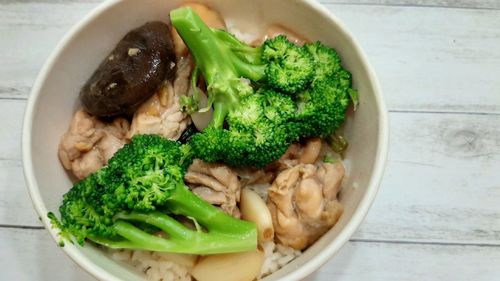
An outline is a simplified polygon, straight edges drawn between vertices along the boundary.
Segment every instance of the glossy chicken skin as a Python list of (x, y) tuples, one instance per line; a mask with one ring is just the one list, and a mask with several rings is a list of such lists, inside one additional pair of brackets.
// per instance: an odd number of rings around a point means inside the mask
[(78, 179), (82, 179), (104, 166), (117, 150), (121, 148), (126, 142), (126, 135), (129, 129), (129, 124), (127, 120), (122, 118), (116, 118), (110, 123), (105, 123), (90, 115), (83, 110), (79, 110), (74, 115), (69, 129), (63, 136), (59, 145), (58, 154), (60, 160), (65, 168), (71, 171)]
[(317, 165), (309, 164), (300, 164), (284, 170), (279, 174), (268, 191), (268, 206), (271, 212), (277, 240), (281, 244), (301, 250), (312, 244), (335, 224), (343, 212), (342, 205), (338, 202), (337, 197), (344, 174), (344, 168), (341, 163), (322, 163)]

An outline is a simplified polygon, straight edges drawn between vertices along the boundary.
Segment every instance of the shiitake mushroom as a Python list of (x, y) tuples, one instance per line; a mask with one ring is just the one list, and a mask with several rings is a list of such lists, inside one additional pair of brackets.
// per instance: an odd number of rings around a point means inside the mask
[(171, 36), (168, 25), (162, 22), (149, 22), (144, 25), (127, 33), (114, 49), (102, 62), (82, 88), (80, 94), (80, 99), (85, 110), (98, 117), (111, 117), (119, 115), (131, 115), (141, 103), (150, 97), (164, 80), (173, 78), (175, 65), (175, 55)]

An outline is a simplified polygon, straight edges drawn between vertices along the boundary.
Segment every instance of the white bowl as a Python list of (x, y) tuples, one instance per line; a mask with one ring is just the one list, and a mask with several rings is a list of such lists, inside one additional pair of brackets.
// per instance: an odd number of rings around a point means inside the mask
[[(310, 274), (330, 259), (348, 240), (363, 220), (376, 195), (385, 164), (388, 142), (388, 125), (386, 109), (376, 77), (363, 52), (343, 25), (321, 5), (312, 0), (272, 0), (236, 1), (212, 0), (206, 2), (221, 13), (230, 27), (235, 26), (244, 32), (253, 32), (269, 23), (279, 23), (311, 40), (319, 40), (335, 48), (340, 53), (344, 66), (353, 73), (354, 87), (360, 91), (360, 105), (354, 115), (348, 119), (344, 133), (350, 144), (346, 157), (349, 174), (340, 198), (346, 209), (340, 220), (335, 226), (301, 256), (264, 280), (298, 280)], [(168, 11), (179, 5), (181, 0), (160, 0), (130, 1), (108, 0), (99, 6), (75, 26), (71, 30), (59, 44), (43, 67), (33, 88), (26, 110), (23, 131), (23, 158), (25, 175), (30, 194), (35, 208), (54, 240), (58, 241), (57, 230), (52, 229), (47, 216), (48, 211), (57, 211), (63, 195), (73, 184), (57, 158), (58, 141), (68, 126), (75, 108), (80, 88), (100, 62), (114, 47), (124, 34), (148, 21), (157, 20), (168, 21)], [(98, 249), (88, 244), (82, 247), (67, 243), (62, 249), (80, 266), (97, 278), (103, 280), (143, 280), (140, 276), (125, 266), (112, 260)]]

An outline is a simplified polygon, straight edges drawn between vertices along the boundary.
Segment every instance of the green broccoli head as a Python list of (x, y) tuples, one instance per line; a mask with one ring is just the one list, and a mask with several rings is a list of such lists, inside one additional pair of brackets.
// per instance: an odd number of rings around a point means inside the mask
[(62, 204), (59, 209), (61, 216), (61, 223), (64, 227), (66, 232), (71, 233), (79, 244), (83, 244), (85, 239), (89, 236), (114, 236), (115, 233), (111, 226), (113, 223), (113, 212), (107, 208), (102, 197), (105, 193), (105, 187), (99, 184), (97, 178), (103, 173), (100, 171), (91, 175), (84, 180), (77, 182), (69, 192), (64, 195)]
[(291, 129), (294, 123), (290, 122), (294, 116), (296, 109), (295, 104), (289, 96), (278, 93), (272, 90), (261, 89), (255, 94), (244, 97), (236, 108), (227, 115), (227, 127), (221, 129), (210, 127), (205, 129), (203, 133), (195, 135), (190, 143), (196, 156), (210, 162), (221, 161), (233, 166), (249, 166), (262, 167), (279, 158), (286, 150), (291, 142), (298, 139), (298, 130)]
[(227, 124), (231, 129), (242, 130), (246, 130), (250, 129), (260, 122), (264, 115), (264, 107), (262, 95), (254, 94), (242, 98), (238, 106), (234, 108), (234, 110), (230, 111), (226, 119)]
[(243, 166), (248, 165), (246, 158), (247, 153), (249, 149), (253, 148), (253, 140), (250, 133), (236, 130), (231, 130), (209, 127), (201, 133), (194, 135), (190, 142), (193, 151), (196, 157), (208, 162), (215, 162), (222, 161), (233, 166)]
[(320, 83), (326, 80), (333, 75), (338, 72), (342, 70), (341, 62), (340, 57), (337, 52), (333, 49), (324, 45), (318, 41), (314, 43), (305, 44), (304, 49), (308, 51), (311, 55), (314, 61), (315, 68), (314, 75), (312, 80), (314, 85), (316, 83)]
[(266, 118), (275, 123), (283, 123), (287, 122), (293, 118), (296, 111), (297, 107), (295, 103), (290, 96), (282, 94), (278, 92), (268, 88), (260, 88), (259, 93), (262, 97), (264, 110), (264, 114)]
[(326, 46), (320, 42), (305, 44), (303, 48), (307, 50), (312, 56), (314, 60), (315, 72), (312, 82), (308, 88), (296, 95), (295, 100), (297, 107), (297, 113), (295, 121), (299, 127), (300, 137), (325, 137), (331, 134), (341, 126), (345, 120), (346, 111), (351, 102), (352, 82), (351, 74), (342, 67), (340, 58), (337, 52), (331, 48)]
[(314, 63), (312, 55), (305, 49), (298, 46), (291, 42), (283, 34), (276, 37), (265, 41), (262, 47), (262, 60), (267, 63), (265, 73), (266, 83), (271, 87), (283, 93), (290, 94), (294, 94), (306, 88), (311, 81), (315, 72), (314, 67)]
[(327, 80), (317, 81), (314, 86), (299, 94), (296, 100), (298, 107), (297, 113), (295, 121), (299, 128), (301, 137), (325, 137), (331, 134), (342, 125), (345, 119), (346, 111), (350, 103), (349, 91), (350, 87), (350, 75), (347, 71), (343, 70)]

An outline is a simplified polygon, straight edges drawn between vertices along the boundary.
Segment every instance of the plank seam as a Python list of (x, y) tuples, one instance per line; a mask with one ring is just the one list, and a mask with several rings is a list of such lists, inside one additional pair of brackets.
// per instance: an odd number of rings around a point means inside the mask
[(447, 246), (457, 246), (472, 247), (470, 246), (477, 247), (500, 247), (500, 243), (493, 243), (471, 242), (449, 242), (429, 241), (425, 241), (403, 240), (396, 240), (374, 239), (359, 239), (355, 238), (348, 241), (355, 243), (372, 243), (391, 244), (395, 244), (418, 245), (424, 245)]
[(417, 114), (447, 114), (468, 115), (476, 115), (495, 116), (499, 116), (500, 112), (490, 112), (468, 111), (464, 111), (442, 110), (419, 110), (389, 109), (388, 112), (393, 113), (401, 113), (406, 114), (404, 113)]
[(430, 5), (420, 4), (399, 4), (393, 3), (395, 4), (385, 3), (372, 3), (368, 2), (364, 3), (337, 2), (336, 3), (320, 1), (318, 2), (326, 6), (342, 5), (343, 6), (369, 6), (392, 7), (415, 8), (429, 8), (448, 9), (471, 10), (494, 11), (499, 11), (500, 8), (488, 7), (476, 7), (454, 6), (452, 5), (448, 6)]
[[(383, 3), (361, 2), (356, 3), (346, 2), (337, 2), (333, 3), (319, 0), (318, 2), (324, 5), (340, 5), (363, 6), (377, 6), (398, 7), (421, 8), (431, 8), (452, 9), (475, 10), (489, 10), (496, 11), (500, 9), (495, 7), (470, 7), (455, 5), (452, 4), (447, 6), (443, 5), (414, 4), (394, 3)], [(18, 0), (5, 0), (0, 5), (22, 4), (31, 3), (56, 4), (63, 4), (75, 3), (82, 4), (97, 4), (101, 2), (97, 0), (87, 0), (81, 1), (75, 0), (71, 1), (55, 0), (26, 0), (22, 1)]]
[(15, 229), (26, 229), (35, 230), (39, 230), (46, 229), (42, 226), (36, 226), (18, 225), (4, 224), (0, 224), (0, 228)]

